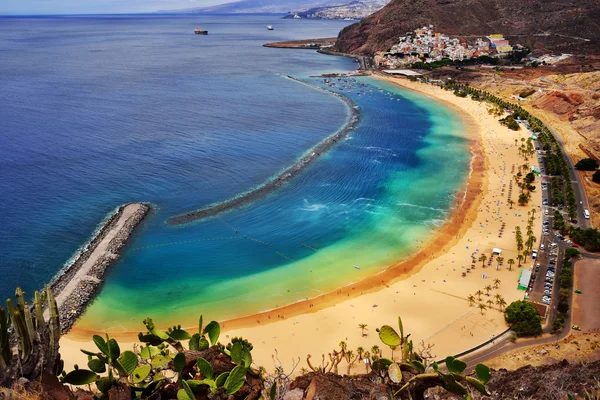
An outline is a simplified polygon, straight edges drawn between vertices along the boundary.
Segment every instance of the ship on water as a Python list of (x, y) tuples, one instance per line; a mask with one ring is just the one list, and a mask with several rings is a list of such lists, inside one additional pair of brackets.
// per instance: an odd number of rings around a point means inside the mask
[(273, 26), (272, 25), (268, 25), (267, 28), (269, 30), (273, 30)]
[(204, 29), (202, 29), (198, 27), (196, 27), (194, 31), (195, 34), (207, 35), (208, 33), (208, 31)]

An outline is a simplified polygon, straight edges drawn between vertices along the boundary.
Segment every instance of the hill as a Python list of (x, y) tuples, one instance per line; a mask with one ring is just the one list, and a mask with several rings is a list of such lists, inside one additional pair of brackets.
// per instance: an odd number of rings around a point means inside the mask
[(336, 47), (339, 52), (362, 54), (372, 54), (378, 51), (388, 50), (405, 33), (426, 25), (433, 24), (436, 31), (458, 37), (483, 36), (493, 33), (503, 33), (509, 40), (529, 46), (537, 53), (549, 51), (581, 54), (591, 52), (600, 53), (600, 2), (593, 0), (502, 0), (423, 0), (418, 2), (410, 0), (393, 0), (384, 8), (359, 22), (347, 27), (340, 32)]
[[(362, 0), (360, 1), (352, 1), (348, 3), (335, 5), (311, 8), (305, 11), (300, 11), (295, 14), (302, 18), (317, 19), (345, 19), (349, 18), (354, 19), (362, 19), (384, 7), (389, 1), (387, 0)], [(291, 14), (285, 18), (292, 18)]]
[(200, 7), (176, 10), (170, 10), (166, 12), (202, 13), (228, 14), (235, 13), (286, 13), (297, 10), (306, 10), (315, 7), (332, 5), (341, 3), (339, 1), (331, 0), (309, 0), (305, 1), (297, 0), (242, 0), (206, 7)]

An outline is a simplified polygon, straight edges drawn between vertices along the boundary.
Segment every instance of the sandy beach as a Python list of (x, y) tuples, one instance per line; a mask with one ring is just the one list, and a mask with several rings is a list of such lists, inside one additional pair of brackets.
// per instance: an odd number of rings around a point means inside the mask
[[(515, 226), (525, 231), (529, 210), (537, 209), (533, 232), (541, 233), (541, 192), (534, 192), (528, 206), (511, 208), (507, 203), (511, 178), (525, 161), (519, 156), (515, 141), (528, 136), (523, 130), (515, 132), (501, 125), (497, 117), (487, 114), (488, 105), (456, 96), (437, 87), (395, 78), (384, 78), (407, 89), (417, 91), (451, 107), (463, 118), (467, 136), (471, 138), (473, 157), (469, 179), (464, 188), (457, 196), (456, 208), (447, 223), (410, 259), (402, 260), (379, 274), (325, 295), (275, 310), (222, 323), (221, 341), (226, 342), (234, 336), (242, 336), (255, 344), (253, 355), (256, 363), (272, 370), (273, 362), (270, 356), (277, 351), (285, 369), (290, 370), (293, 359), (301, 359), (300, 367), (306, 367), (306, 355), (311, 354), (314, 360), (336, 348), (341, 340), (348, 342), (348, 348), (380, 346), (389, 358), (390, 350), (384, 348), (374, 329), (385, 324), (396, 326), (397, 317), (402, 316), (405, 329), (416, 344), (421, 341), (434, 344), (433, 353), (437, 358), (459, 353), (488, 340), (506, 329), (502, 313), (496, 308), (481, 311), (467, 302), (467, 296), (494, 284), (495, 278), (501, 281), (500, 286), (481, 298), (481, 304), (501, 293), (507, 303), (523, 298), (524, 292), (516, 289), (520, 271), (516, 263), (509, 272), (507, 260), (516, 256)], [(78, 328), (76, 323), (71, 332), (61, 340), (61, 352), (69, 368), (76, 363), (85, 366), (86, 358), (79, 348), (95, 348), (90, 339), (93, 333)], [(485, 254), (489, 260), (493, 248), (501, 248), (504, 265), (498, 268), (496, 263), (471, 262)], [(117, 335), (122, 348), (132, 347), (137, 336), (137, 332)], [(516, 203), (519, 188), (514, 184), (512, 199)], [(362, 335), (359, 324), (367, 324), (366, 336)], [(528, 259), (521, 268), (529, 268), (533, 262)], [(528, 165), (536, 165), (537, 159), (529, 158)], [(364, 367), (356, 365), (357, 372), (364, 371)], [(467, 271), (473, 265), (476, 269)], [(340, 371), (347, 371), (342, 365)]]

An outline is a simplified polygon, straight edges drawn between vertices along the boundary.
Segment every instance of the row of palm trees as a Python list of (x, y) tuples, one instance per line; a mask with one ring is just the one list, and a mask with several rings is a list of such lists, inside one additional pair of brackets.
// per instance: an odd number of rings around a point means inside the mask
[[(485, 263), (487, 260), (488, 259), (486, 255), (484, 254), (483, 254), (479, 257), (479, 261), (483, 262), (482, 263), (482, 267), (485, 268)], [(509, 271), (510, 271), (515, 262), (514, 259), (508, 259), (507, 262), (509, 265)], [(504, 261), (504, 257), (497, 257), (496, 259), (499, 265), (502, 265)]]

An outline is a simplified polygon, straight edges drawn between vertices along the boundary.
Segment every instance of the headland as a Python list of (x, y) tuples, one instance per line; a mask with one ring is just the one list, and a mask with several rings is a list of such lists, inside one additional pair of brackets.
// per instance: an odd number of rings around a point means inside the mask
[(349, 115), (344, 126), (339, 130), (326, 138), (310, 149), (293, 164), (282, 171), (264, 183), (252, 189), (226, 201), (215, 203), (205, 208), (170, 218), (166, 221), (170, 224), (182, 224), (214, 216), (218, 214), (241, 206), (256, 200), (269, 194), (285, 184), (304, 170), (309, 165), (329, 150), (349, 133), (357, 127), (360, 121), (360, 112), (358, 107), (350, 98), (326, 88), (321, 87), (287, 75), (281, 74), (282, 77), (330, 94), (344, 103), (348, 107)]
[(122, 250), (134, 230), (145, 217), (150, 210), (150, 206), (140, 203), (131, 203), (120, 207), (108, 217), (106, 221), (92, 238), (77, 255), (72, 263), (57, 276), (50, 285), (60, 311), (61, 332), (68, 332), (78, 318), (85, 310), (89, 302), (93, 300), (103, 283), (105, 274), (114, 261), (119, 257)]
[(336, 38), (317, 38), (319, 39), (298, 40), (277, 42), (267, 43), (263, 45), (264, 47), (277, 48), (300, 49), (308, 49), (310, 50), (321, 49), (324, 47), (331, 47), (336, 43)]

